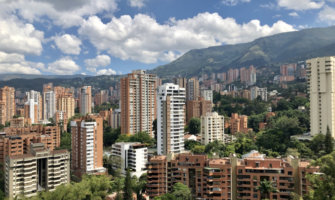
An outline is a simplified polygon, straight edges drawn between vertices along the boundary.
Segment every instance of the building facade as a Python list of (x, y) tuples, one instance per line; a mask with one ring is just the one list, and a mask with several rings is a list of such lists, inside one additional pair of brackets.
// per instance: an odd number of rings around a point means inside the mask
[(173, 185), (178, 182), (187, 185), (191, 190), (193, 197), (198, 199), (215, 200), (228, 200), (245, 199), (256, 200), (261, 199), (261, 195), (260, 191), (256, 189), (263, 180), (268, 180), (273, 182), (273, 186), (279, 191), (276, 193), (270, 193), (269, 199), (290, 199), (290, 193), (294, 192), (299, 195), (307, 194), (310, 184), (306, 178), (307, 174), (313, 174), (319, 170), (315, 167), (308, 167), (309, 161), (304, 161), (291, 157), (279, 159), (267, 158), (255, 151), (253, 151), (239, 159), (235, 157), (210, 159), (205, 155), (179, 154), (174, 157), (158, 156), (151, 158), (148, 164), (148, 171), (147, 194), (152, 198), (172, 191)]
[(166, 155), (170, 153), (180, 153), (184, 151), (184, 132), (185, 110), (185, 89), (181, 88), (177, 85), (169, 83), (166, 83), (158, 88), (157, 103), (157, 153), (160, 155)]
[(79, 104), (79, 108), (80, 114), (84, 115), (92, 113), (92, 97), (91, 86), (84, 86), (80, 89)]
[(209, 102), (213, 103), (213, 92), (212, 90), (202, 89), (201, 92), (201, 96), (204, 100), (211, 101)]
[(263, 101), (267, 101), (268, 94), (267, 89), (268, 88), (261, 88), (254, 86), (256, 87), (252, 87), (250, 90), (250, 96), (251, 100), (253, 100), (257, 98), (259, 96)]
[(204, 98), (200, 98), (196, 100), (191, 100), (186, 102), (186, 120), (188, 123), (191, 119), (192, 118), (199, 118), (207, 113), (212, 111), (212, 105), (211, 101), (207, 100), (204, 99)]
[(121, 79), (121, 102), (120, 100), (121, 108), (121, 134), (135, 134), (142, 131), (146, 131), (153, 136), (153, 122), (156, 116), (156, 86), (157, 88), (156, 79), (157, 81), (156, 75), (148, 74), (142, 70), (136, 70), (127, 76)]
[(62, 111), (66, 113), (68, 119), (74, 116), (75, 112), (75, 101), (73, 97), (71, 96), (63, 96), (59, 98), (58, 99), (57, 104), (58, 111)]
[(12, 87), (4, 86), (6, 87), (0, 88), (0, 124), (6, 125), (5, 124), (5, 123), (10, 121), (13, 117), (15, 114), (16, 109), (15, 100), (15, 89)]
[(111, 154), (113, 157), (113, 161), (114, 161), (112, 166), (115, 170), (119, 169), (123, 175), (127, 175), (126, 174), (127, 169), (129, 169), (132, 176), (136, 175), (138, 178), (142, 175), (146, 173), (146, 167), (148, 160), (148, 148), (143, 144), (136, 142), (131, 143), (131, 142), (120, 142), (112, 145), (112, 149)]
[(27, 197), (35, 196), (39, 192), (46, 190), (47, 191), (54, 191), (58, 185), (70, 183), (70, 153), (66, 150), (54, 150), (52, 151), (48, 149), (41, 143), (32, 143), (29, 149), (29, 153), (22, 155), (14, 155), (6, 157), (5, 172), (5, 193), (11, 200), (20, 195)]
[(82, 118), (71, 121), (72, 148), (71, 165), (71, 169), (76, 176), (80, 177), (84, 174), (103, 174), (107, 171), (103, 167), (103, 119), (99, 116), (94, 115), (90, 114)]
[(312, 59), (306, 61), (307, 65), (307, 72), (308, 88), (310, 99), (310, 120), (311, 134), (314, 135), (321, 133), (326, 134), (328, 126), (333, 137), (335, 138), (335, 104), (334, 106), (335, 98), (335, 57), (324, 57), (320, 58), (316, 58)]
[(224, 137), (225, 139), (224, 132), (224, 116), (219, 115), (217, 112), (212, 112), (214, 113), (208, 113), (205, 115), (201, 117), (201, 132), (200, 130), (201, 138), (201, 142), (203, 145), (207, 145), (207, 144), (216, 140), (219, 141), (224, 142)]
[(43, 119), (46, 120), (51, 119), (49, 118), (54, 118), (54, 117), (56, 110), (56, 100), (54, 91), (43, 92), (43, 115), (44, 115)]
[(187, 81), (186, 93), (186, 97), (187, 101), (196, 100), (200, 97), (200, 93), (199, 80), (196, 78), (192, 78)]
[(31, 143), (41, 143), (45, 144), (45, 147), (52, 151), (56, 148), (60, 146), (60, 131), (59, 127), (55, 126), (34, 125), (29, 127), (19, 128), (6, 128), (0, 135), (0, 162), (3, 162), (6, 156), (18, 155), (22, 155), (29, 152), (29, 148)]
[(42, 113), (42, 105), (43, 103), (42, 98), (40, 92), (39, 92), (32, 90), (28, 92), (26, 92), (26, 100), (24, 107), (24, 117), (26, 118), (30, 118), (32, 124), (37, 123), (43, 118)]

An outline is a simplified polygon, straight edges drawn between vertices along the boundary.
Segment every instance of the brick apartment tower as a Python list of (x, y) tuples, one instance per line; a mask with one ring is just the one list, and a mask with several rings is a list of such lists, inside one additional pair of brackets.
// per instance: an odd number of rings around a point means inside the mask
[(3, 125), (8, 121), (10, 121), (15, 114), (15, 90), (13, 87), (9, 87), (5, 86), (6, 87), (0, 88), (0, 124), (4, 124)]
[(156, 80), (157, 80), (156, 75), (148, 74), (142, 70), (137, 70), (127, 75), (128, 76), (121, 79), (121, 134), (135, 134), (142, 131), (145, 131), (152, 135), (153, 135), (153, 122), (156, 117), (156, 89), (157, 85)]
[(83, 86), (80, 90), (79, 102), (79, 106), (80, 114), (84, 115), (92, 113), (92, 97), (91, 86)]
[(88, 115), (83, 118), (71, 121), (72, 147), (71, 165), (71, 169), (76, 176), (80, 177), (84, 174), (105, 174), (105, 168), (103, 168), (103, 120), (100, 116), (92, 115)]

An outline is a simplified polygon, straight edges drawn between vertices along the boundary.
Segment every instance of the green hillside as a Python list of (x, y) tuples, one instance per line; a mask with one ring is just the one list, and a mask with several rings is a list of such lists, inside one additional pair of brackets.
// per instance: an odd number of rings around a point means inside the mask
[(225, 71), (230, 68), (239, 68), (245, 66), (254, 65), (258, 67), (262, 66), (275, 67), (281, 64), (302, 61), (314, 57), (335, 55), (335, 26), (325, 28), (317, 28), (309, 29), (293, 32), (283, 33), (267, 37), (260, 38), (248, 43), (211, 47), (204, 49), (191, 50), (176, 60), (168, 64), (156, 68), (150, 71), (157, 74), (161, 77), (170, 78), (174, 76), (186, 76), (188, 77), (205, 73), (218, 72)]

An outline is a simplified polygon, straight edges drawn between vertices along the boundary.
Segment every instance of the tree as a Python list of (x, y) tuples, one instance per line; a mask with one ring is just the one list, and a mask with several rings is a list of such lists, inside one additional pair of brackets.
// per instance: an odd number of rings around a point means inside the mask
[(108, 147), (115, 143), (117, 139), (118, 139), (121, 134), (121, 130), (120, 128), (114, 129), (113, 129), (110, 127), (106, 127), (105, 129), (104, 127), (103, 142), (105, 147)]
[(145, 191), (147, 181), (147, 177), (146, 174), (144, 174), (139, 178), (138, 178), (135, 176), (133, 176), (132, 180), (133, 180), (132, 184), (132, 188), (133, 190), (136, 194), (137, 200), (144, 200), (143, 196), (143, 192)]
[(331, 154), (329, 153), (333, 152), (334, 145), (333, 143), (333, 139), (329, 128), (327, 125), (327, 130), (324, 143), (325, 143), (325, 151), (327, 154)]
[(124, 185), (124, 189), (122, 190), (124, 190), (123, 197), (124, 195), (124, 200), (132, 200), (132, 182), (131, 178), (130, 171), (131, 170), (127, 169)]
[(309, 195), (309, 199), (318, 200), (334, 200), (335, 198), (335, 167), (334, 169), (335, 163), (335, 152), (330, 153), (332, 154), (328, 154), (320, 158), (315, 162), (314, 161), (313, 166), (318, 166), (320, 172), (321, 173), (308, 175), (308, 178), (312, 185), (312, 190), (310, 190)]
[(203, 145), (196, 145), (192, 148), (191, 152), (192, 150), (192, 153), (197, 154), (203, 154), (205, 151), (205, 146)]
[(200, 133), (201, 126), (201, 122), (199, 118), (191, 118), (189, 123), (188, 124), (188, 129), (190, 134), (197, 135), (199, 133)]
[(273, 186), (273, 182), (271, 181), (269, 181), (265, 179), (266, 180), (261, 181), (259, 187), (258, 185), (257, 190), (259, 190), (261, 194), (261, 199), (269, 199), (270, 197), (270, 193), (277, 192), (277, 189)]
[(59, 149), (68, 149), (66, 150), (71, 151), (71, 133), (65, 132), (64, 131), (61, 135), (61, 138), (60, 145)]
[(200, 145), (201, 145), (201, 143), (197, 141), (193, 140), (186, 140), (184, 143), (185, 149), (187, 150), (191, 150), (195, 147), (193, 146)]
[(173, 189), (172, 192), (173, 196), (175, 196), (177, 200), (191, 200), (192, 198), (191, 191), (187, 186), (183, 184), (178, 182), (173, 185)]

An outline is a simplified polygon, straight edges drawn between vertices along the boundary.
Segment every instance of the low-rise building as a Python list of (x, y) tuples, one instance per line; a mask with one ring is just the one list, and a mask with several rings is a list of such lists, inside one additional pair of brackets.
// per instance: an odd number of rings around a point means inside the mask
[(148, 148), (143, 144), (136, 142), (120, 142), (112, 145), (112, 151), (113, 161), (114, 159), (113, 166), (112, 164), (113, 169), (120, 169), (122, 174), (125, 175), (128, 168), (130, 170), (131, 176), (135, 175), (139, 177), (145, 173), (147, 172), (146, 169), (146, 165), (148, 161)]

